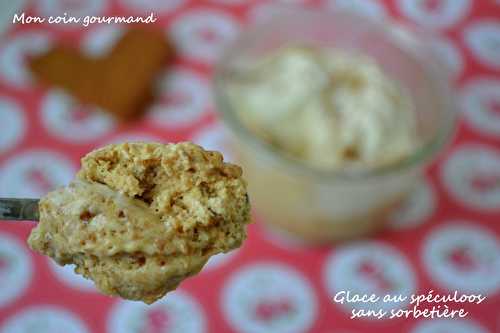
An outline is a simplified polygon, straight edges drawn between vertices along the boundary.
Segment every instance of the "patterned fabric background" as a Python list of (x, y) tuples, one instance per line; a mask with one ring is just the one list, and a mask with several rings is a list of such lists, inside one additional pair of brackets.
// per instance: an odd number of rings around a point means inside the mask
[[(179, 290), (152, 306), (101, 296), (89, 281), (73, 274), (71, 267), (62, 268), (29, 250), (25, 242), (33, 224), (28, 222), (1, 222), (0, 227), (0, 332), (74, 333), (95, 332), (152, 333), (156, 332), (341, 333), (382, 332), (438, 333), (500, 333), (500, 0), (313, 0), (289, 2), (323, 8), (347, 7), (381, 20), (391, 16), (407, 24), (422, 26), (435, 32), (435, 47), (453, 74), (460, 122), (453, 143), (429, 169), (425, 179), (392, 218), (389, 230), (371, 239), (331, 247), (311, 248), (257, 223), (251, 225), (249, 239), (241, 249), (231, 254), (214, 257), (200, 275), (183, 283)], [(42, 16), (65, 12), (75, 15), (138, 15), (156, 13), (159, 25), (174, 41), (181, 55), (173, 70), (164, 75), (159, 88), (160, 97), (142, 121), (122, 126), (99, 112), (84, 110), (57, 90), (44, 90), (34, 85), (25, 64), (27, 57), (48, 47), (59, 38), (67, 39), (92, 55), (104, 53), (125, 28), (118, 26), (94, 25), (87, 28), (77, 25), (15, 25), (0, 40), (0, 196), (38, 197), (55, 187), (68, 183), (79, 166), (79, 158), (92, 149), (107, 143), (128, 140), (148, 140), (171, 142), (190, 139), (207, 147), (227, 151), (227, 139), (215, 114), (210, 85), (212, 65), (224, 44), (246, 26), (272, 13), (274, 2), (255, 0), (91, 0), (87, 1), (42, 0), (29, 3), (25, 12)], [(461, 293), (482, 293), (488, 300), (479, 305), (465, 306), (470, 315), (460, 320), (349, 320), (350, 304), (334, 304), (332, 296), (342, 289), (379, 293), (448, 293), (457, 290)]]

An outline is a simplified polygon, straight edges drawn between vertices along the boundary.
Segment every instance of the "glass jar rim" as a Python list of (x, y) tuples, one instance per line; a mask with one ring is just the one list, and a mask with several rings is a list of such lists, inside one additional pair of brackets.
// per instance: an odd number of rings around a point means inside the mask
[(334, 19), (339, 15), (344, 19), (351, 19), (371, 25), (389, 38), (396, 45), (411, 53), (420, 62), (419, 56), (415, 52), (416, 47), (420, 53), (423, 48), (433, 59), (425, 64), (429, 67), (426, 73), (439, 92), (441, 99), (443, 111), (439, 119), (439, 125), (433, 137), (423, 144), (418, 146), (412, 153), (397, 161), (370, 168), (355, 168), (343, 167), (331, 170), (325, 170), (312, 167), (301, 161), (291, 158), (253, 133), (248, 127), (243, 124), (240, 118), (233, 109), (224, 91), (224, 79), (225, 67), (234, 56), (232, 50), (239, 50), (238, 45), (244, 45), (261, 31), (265, 31), (274, 22), (268, 21), (257, 25), (246, 30), (235, 40), (227, 46), (215, 66), (215, 72), (213, 81), (216, 109), (221, 116), (223, 121), (238, 138), (243, 140), (255, 150), (263, 153), (276, 164), (298, 173), (325, 181), (348, 181), (365, 180), (402, 172), (419, 165), (423, 165), (433, 159), (451, 138), (455, 130), (456, 115), (448, 76), (442, 68), (446, 68), (446, 65), (442, 66), (440, 59), (430, 47), (431, 34), (421, 29), (412, 28), (412, 32), (398, 23), (385, 20), (381, 21), (347, 10), (331, 10), (327, 12), (310, 9), (288, 7), (272, 18), (278, 18), (284, 14), (293, 15), (305, 15), (318, 16)]

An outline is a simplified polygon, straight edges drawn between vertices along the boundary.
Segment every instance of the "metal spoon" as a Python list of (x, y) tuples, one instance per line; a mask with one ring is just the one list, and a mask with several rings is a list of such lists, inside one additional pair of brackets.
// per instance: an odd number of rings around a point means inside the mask
[(39, 217), (39, 212), (38, 207), (39, 199), (13, 198), (0, 198), (0, 220), (25, 220), (38, 221)]

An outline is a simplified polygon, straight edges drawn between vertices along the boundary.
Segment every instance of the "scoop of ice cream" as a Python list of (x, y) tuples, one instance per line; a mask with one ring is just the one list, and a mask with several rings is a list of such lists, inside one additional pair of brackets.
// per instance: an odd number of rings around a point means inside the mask
[(152, 303), (176, 287), (182, 280), (200, 271), (210, 256), (239, 247), (246, 236), (246, 225), (249, 221), (249, 202), (240, 166), (224, 163), (221, 153), (205, 151), (199, 146), (189, 143), (163, 145), (150, 143), (127, 143), (116, 145), (110, 145), (90, 153), (82, 159), (82, 167), (75, 179), (69, 186), (50, 193), (40, 200), (40, 221), (27, 240), (32, 249), (51, 257), (61, 265), (76, 264), (75, 272), (93, 280), (102, 293)]
[(316, 168), (331, 170), (347, 166), (369, 168), (392, 163), (403, 158), (415, 150), (418, 140), (413, 105), (409, 96), (399, 84), (384, 73), (378, 64), (368, 57), (325, 48), (301, 47), (288, 47), (240, 70), (239, 75), (226, 81), (229, 101), (245, 125), (258, 136), (288, 155)]

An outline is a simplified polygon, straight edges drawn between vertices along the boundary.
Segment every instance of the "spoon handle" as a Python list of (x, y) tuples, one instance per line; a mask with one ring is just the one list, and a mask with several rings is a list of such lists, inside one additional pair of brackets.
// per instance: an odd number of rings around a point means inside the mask
[(0, 198), (0, 220), (27, 220), (38, 221), (39, 217), (38, 205), (39, 199), (10, 198)]

